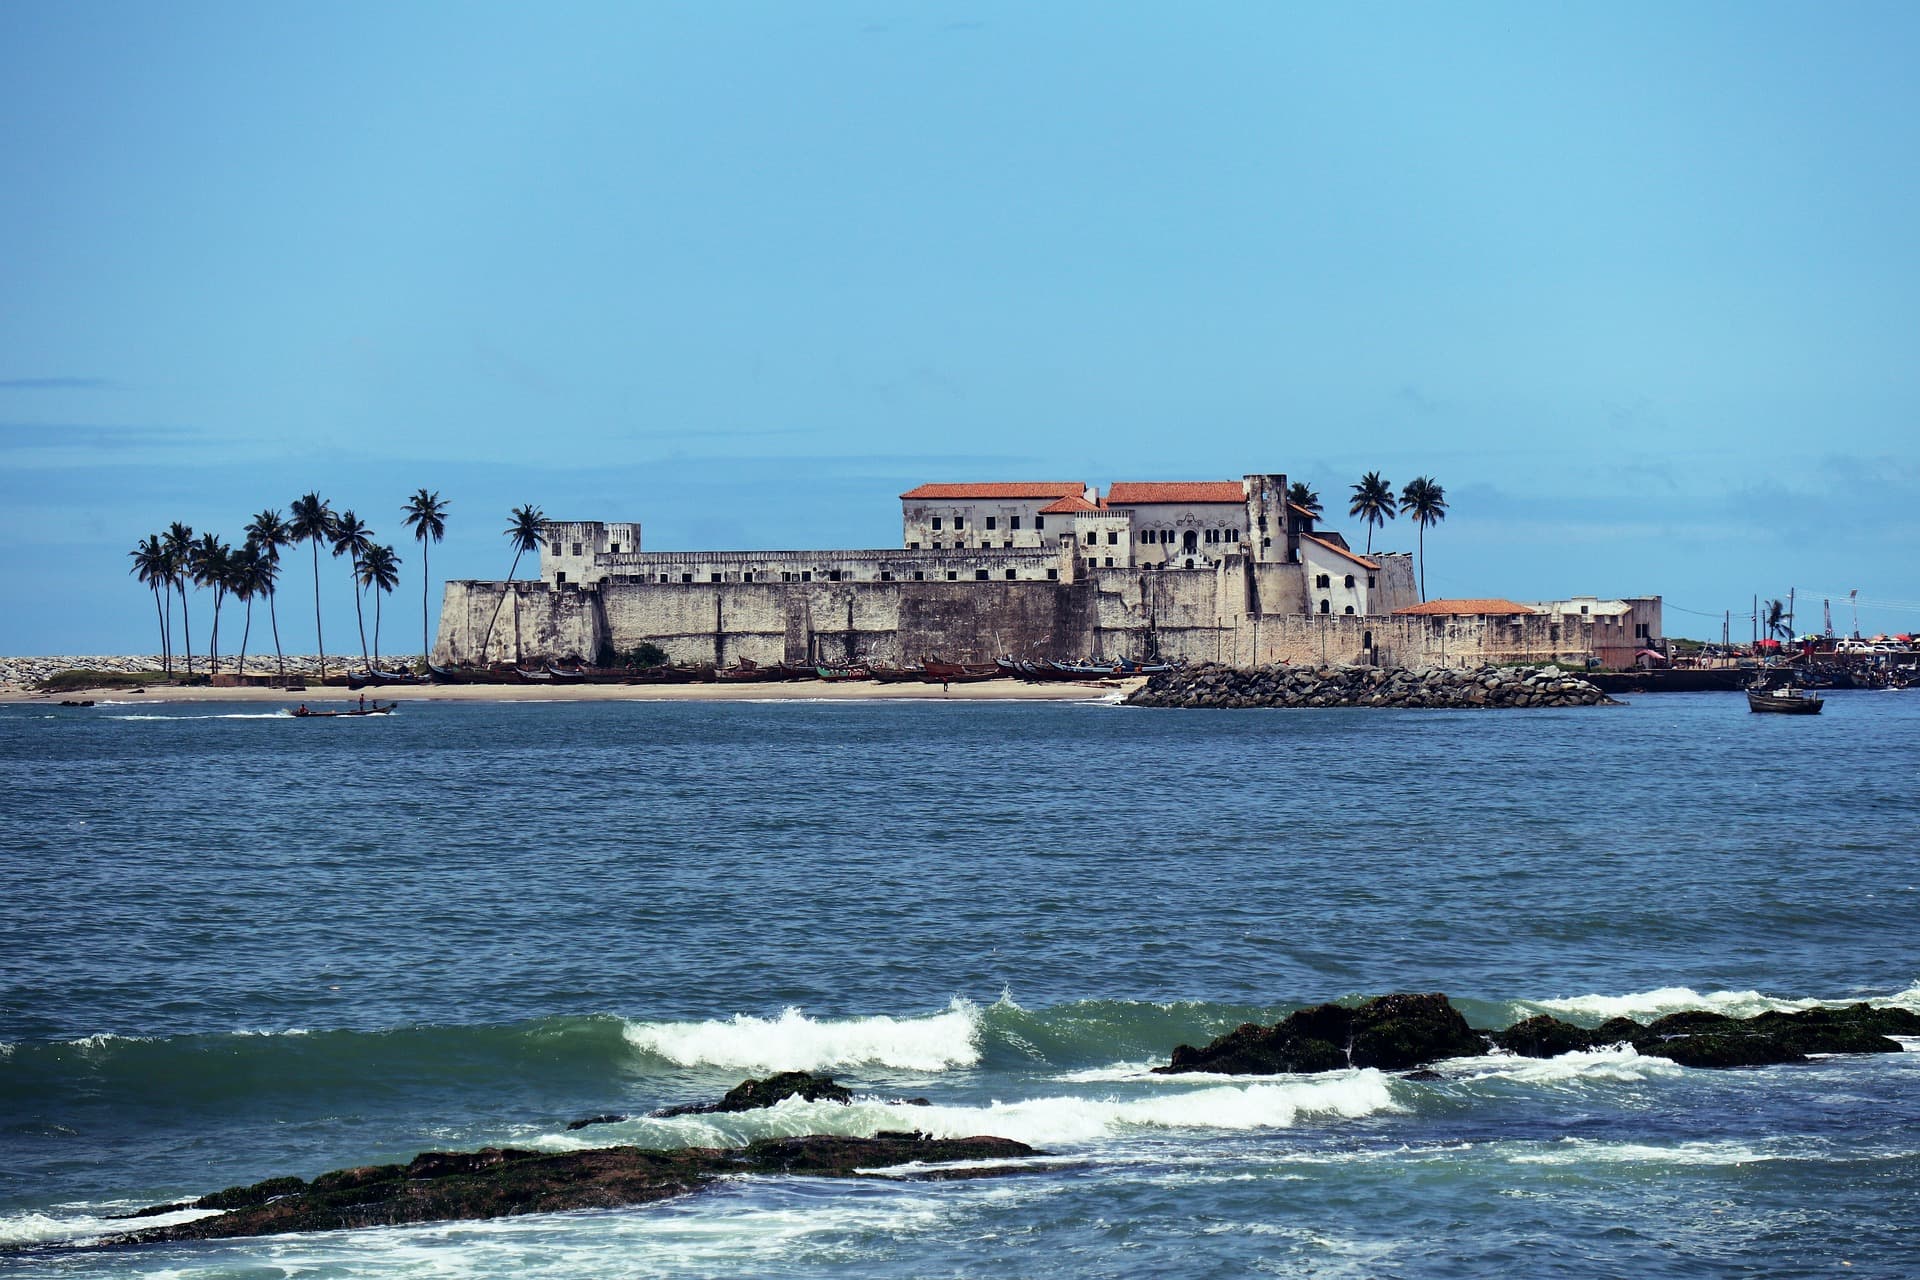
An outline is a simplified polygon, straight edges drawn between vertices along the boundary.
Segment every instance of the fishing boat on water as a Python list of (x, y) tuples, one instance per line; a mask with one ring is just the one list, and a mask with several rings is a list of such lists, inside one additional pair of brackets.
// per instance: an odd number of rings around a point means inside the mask
[(294, 718), (338, 718), (359, 717), (391, 714), (397, 706), (397, 702), (391, 702), (384, 705), (376, 701), (371, 707), (342, 710), (318, 710), (312, 709), (303, 704), (296, 708), (287, 709), (286, 714)]
[(1764, 713), (1806, 715), (1819, 714), (1824, 704), (1824, 699), (1805, 690), (1789, 686), (1773, 686), (1759, 685), (1746, 689), (1750, 712)]

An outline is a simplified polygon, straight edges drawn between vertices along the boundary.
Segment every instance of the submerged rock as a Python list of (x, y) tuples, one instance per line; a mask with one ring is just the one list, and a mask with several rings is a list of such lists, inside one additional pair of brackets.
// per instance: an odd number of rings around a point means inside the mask
[(1153, 675), (1126, 700), (1132, 705), (1158, 707), (1252, 708), (1257, 707), (1399, 707), (1472, 709), (1559, 707), (1615, 704), (1601, 689), (1554, 666), (1459, 669), (1441, 667), (1389, 668), (1346, 666), (1291, 667), (1284, 664), (1249, 668), (1203, 663)]
[[(694, 1148), (664, 1152), (621, 1147), (559, 1153), (493, 1148), (472, 1152), (428, 1152), (405, 1164), (366, 1166), (330, 1172), (309, 1181), (280, 1177), (248, 1187), (231, 1188), (187, 1205), (161, 1206), (147, 1213), (189, 1207), (228, 1209), (225, 1213), (181, 1224), (133, 1231), (101, 1242), (109, 1246), (331, 1230), (639, 1205), (690, 1193), (722, 1177), (747, 1173), (853, 1177), (872, 1169), (914, 1162), (1001, 1161), (1042, 1154), (1023, 1143), (992, 1136), (940, 1139), (914, 1133), (865, 1138), (828, 1136), (767, 1139), (740, 1149)], [(916, 1170), (914, 1176), (934, 1179), (993, 1176), (1012, 1170), (969, 1165), (961, 1168)]]
[(771, 1107), (790, 1097), (799, 1097), (807, 1101), (852, 1102), (852, 1091), (835, 1083), (832, 1077), (800, 1071), (777, 1073), (764, 1080), (749, 1079), (727, 1092), (718, 1103), (691, 1104), (668, 1107), (650, 1113), (653, 1117), (662, 1118), (684, 1115), (730, 1113)]
[(1203, 1047), (1177, 1045), (1167, 1066), (1153, 1069), (1160, 1074), (1207, 1072), (1226, 1074), (1310, 1073), (1357, 1066), (1402, 1071), (1445, 1058), (1481, 1054), (1487, 1049), (1486, 1035), (1472, 1030), (1443, 994), (1398, 993), (1371, 999), (1354, 1008), (1329, 1003), (1298, 1011), (1270, 1028), (1248, 1022)]

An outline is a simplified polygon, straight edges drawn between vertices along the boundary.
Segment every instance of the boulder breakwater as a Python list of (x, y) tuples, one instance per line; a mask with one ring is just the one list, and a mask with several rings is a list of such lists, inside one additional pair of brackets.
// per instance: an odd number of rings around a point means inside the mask
[(1131, 706), (1203, 708), (1281, 708), (1382, 707), (1464, 709), (1527, 708), (1616, 705), (1600, 688), (1556, 666), (1455, 668), (1436, 667), (1300, 666), (1276, 665), (1244, 668), (1208, 663), (1154, 675), (1126, 700)]

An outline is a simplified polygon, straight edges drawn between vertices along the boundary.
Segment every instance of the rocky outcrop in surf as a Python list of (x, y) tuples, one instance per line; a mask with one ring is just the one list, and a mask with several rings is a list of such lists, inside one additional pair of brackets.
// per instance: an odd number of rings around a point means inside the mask
[(1319, 1072), (1355, 1067), (1410, 1071), (1443, 1059), (1479, 1055), (1493, 1048), (1540, 1059), (1627, 1043), (1642, 1055), (1663, 1057), (1687, 1067), (1720, 1068), (1799, 1062), (1814, 1054), (1864, 1054), (1902, 1051), (1894, 1035), (1920, 1035), (1920, 1014), (1901, 1008), (1861, 1004), (1759, 1014), (1745, 1019), (1705, 1011), (1674, 1013), (1647, 1024), (1617, 1017), (1590, 1029), (1541, 1014), (1497, 1032), (1473, 1030), (1443, 994), (1397, 994), (1374, 998), (1354, 1007), (1325, 1004), (1302, 1010), (1269, 1027), (1249, 1022), (1201, 1047), (1177, 1045), (1167, 1066), (1153, 1068), (1158, 1075), (1200, 1072), (1246, 1075)]
[(771, 1107), (793, 1096), (808, 1101), (852, 1102), (852, 1091), (836, 1083), (831, 1076), (813, 1074), (802, 1070), (776, 1073), (763, 1080), (749, 1079), (727, 1092), (718, 1102), (672, 1106), (654, 1111), (650, 1115), (661, 1118), (697, 1114), (731, 1113)]
[(871, 1137), (812, 1136), (761, 1140), (741, 1149), (692, 1148), (664, 1151), (619, 1147), (558, 1153), (490, 1147), (476, 1152), (428, 1152), (407, 1163), (340, 1169), (306, 1181), (288, 1176), (222, 1191), (193, 1202), (155, 1207), (135, 1217), (192, 1208), (225, 1210), (218, 1215), (179, 1224), (133, 1231), (101, 1242), (107, 1246), (257, 1236), (640, 1205), (688, 1194), (724, 1177), (755, 1173), (858, 1178), (877, 1168), (914, 1163), (913, 1177), (934, 1180), (995, 1176), (1015, 1170), (991, 1163), (940, 1169), (941, 1162), (1001, 1162), (1042, 1154), (1023, 1143), (991, 1136), (942, 1139), (916, 1133), (889, 1133)]
[(1126, 699), (1130, 705), (1165, 708), (1276, 708), (1383, 707), (1472, 709), (1565, 707), (1611, 704), (1615, 701), (1594, 685), (1555, 666), (1461, 669), (1440, 667), (1290, 666), (1284, 664), (1247, 668), (1205, 663), (1155, 675)]
[(1861, 1003), (1840, 1008), (1820, 1007), (1790, 1012), (1770, 1011), (1743, 1019), (1706, 1011), (1672, 1013), (1645, 1025), (1628, 1018), (1614, 1018), (1593, 1028), (1583, 1028), (1546, 1015), (1528, 1018), (1491, 1036), (1497, 1046), (1517, 1055), (1540, 1058), (1628, 1043), (1640, 1054), (1663, 1057), (1689, 1067), (1724, 1068), (1802, 1062), (1811, 1055), (1898, 1052), (1903, 1047), (1892, 1035), (1920, 1035), (1920, 1012)]
[(1443, 1058), (1485, 1053), (1487, 1046), (1486, 1034), (1474, 1031), (1443, 994), (1398, 993), (1371, 999), (1355, 1008), (1329, 1003), (1296, 1012), (1270, 1028), (1249, 1022), (1203, 1047), (1176, 1046), (1168, 1066), (1153, 1068), (1159, 1075), (1204, 1072), (1227, 1074), (1268, 1074), (1318, 1072), (1357, 1066), (1406, 1071)]

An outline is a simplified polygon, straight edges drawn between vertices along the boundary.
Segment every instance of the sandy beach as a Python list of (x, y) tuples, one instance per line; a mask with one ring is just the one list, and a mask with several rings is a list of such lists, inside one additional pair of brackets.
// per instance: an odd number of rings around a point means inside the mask
[[(556, 702), (561, 701), (702, 701), (733, 702), (877, 700), (898, 701), (1078, 701), (1119, 700), (1144, 680), (1033, 684), (1014, 679), (952, 685), (946, 692), (934, 684), (894, 684), (871, 681), (812, 681), (655, 685), (450, 685), (387, 686), (365, 690), (368, 701)], [(360, 693), (315, 685), (302, 692), (252, 687), (229, 688), (157, 686), (141, 693), (115, 688), (42, 693), (18, 687), (0, 688), (0, 703), (53, 703), (86, 699), (130, 703), (237, 703), (330, 708), (359, 702)]]

